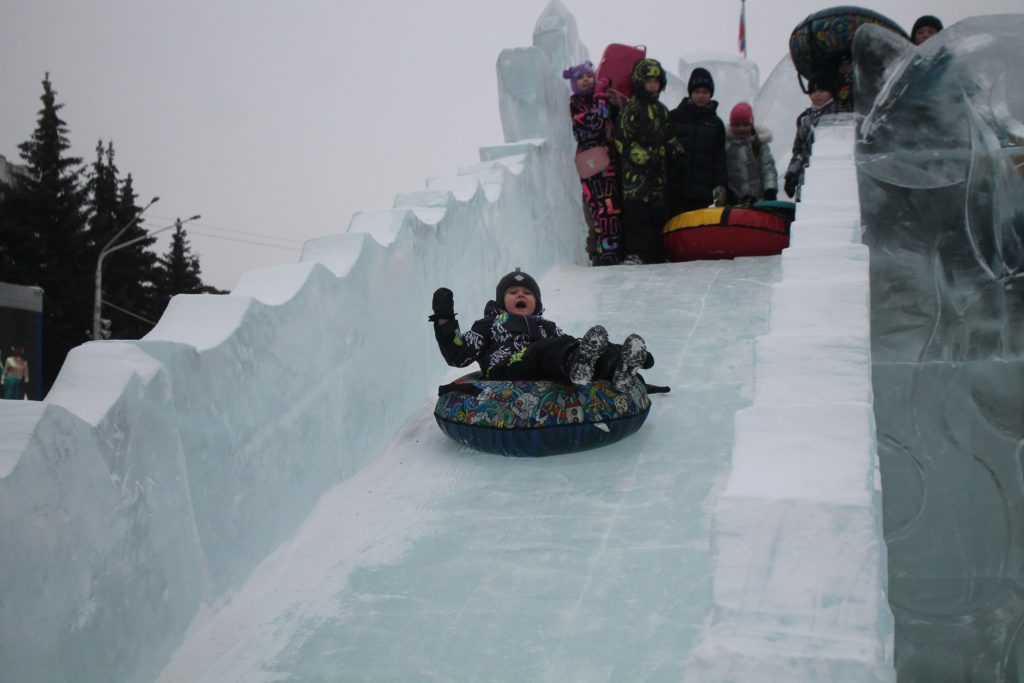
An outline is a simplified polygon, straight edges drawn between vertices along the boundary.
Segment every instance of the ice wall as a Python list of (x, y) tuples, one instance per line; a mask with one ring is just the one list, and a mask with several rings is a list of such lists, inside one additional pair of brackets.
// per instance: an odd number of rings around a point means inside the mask
[[(780, 179), (783, 178), (791, 157), (793, 143), (796, 132), (796, 121), (800, 113), (809, 106), (809, 98), (801, 91), (795, 66), (787, 53), (779, 62), (773, 70), (753, 101), (755, 116), (755, 125), (766, 128), (771, 132), (772, 138), (770, 145)], [(780, 191), (780, 199), (784, 197)]]
[(1024, 78), (1018, 66), (1024, 46), (1024, 14), (966, 19), (915, 49), (869, 26), (858, 31), (855, 47), (859, 86), (879, 94), (872, 106), (864, 106), (858, 158), (866, 243), (871, 247), (872, 349), (892, 605), (896, 618), (896, 664), (902, 681), (1020, 681), (1024, 673), (1024, 483), (1021, 470), (1024, 441)]
[(886, 600), (886, 564), (880, 520), (881, 490), (878, 475), (870, 373), (868, 251), (860, 242), (860, 226), (853, 155), (854, 125), (848, 116), (823, 120), (816, 134), (814, 162), (808, 170), (805, 198), (792, 228), (791, 246), (782, 254), (783, 278), (772, 288), (770, 332), (758, 339), (755, 352), (755, 389), (753, 405), (737, 413), (731, 476), (714, 513), (716, 558), (714, 574), (714, 608), (706, 634), (689, 659), (683, 680), (690, 682), (896, 681), (893, 666), (893, 619)]
[[(554, 263), (583, 263), (585, 227), (577, 200), (581, 193), (574, 172), (564, 82), (554, 101), (555, 69), (542, 48), (502, 52), (498, 71), (521, 88), (503, 87), (500, 105), (508, 143), (481, 148), (480, 162), (429, 182), (423, 191), (398, 193), (393, 208), (356, 214), (344, 234), (307, 242), (299, 263), (247, 273), (229, 296), (176, 296), (157, 326), (143, 341), (90, 342), (72, 351), (48, 397), (43, 403), (3, 402), (0, 408), (0, 611), (0, 681), (152, 681), (202, 604), (219, 602), (298, 526), (326, 488), (358, 471), (435, 387), (444, 372), (425, 321), (432, 289), (445, 284), (462, 293), (459, 310), (482, 310), (487, 294), (477, 286), (518, 263), (540, 277)], [(396, 321), (423, 322), (423, 335), (395, 334)], [(567, 55), (582, 52), (572, 31), (565, 31), (560, 45)], [(545, 18), (557, 22), (560, 7), (553, 3)], [(365, 382), (365, 367), (377, 368), (372, 383)], [(546, 31), (544, 48), (560, 44)], [(566, 110), (556, 126), (547, 116)]]

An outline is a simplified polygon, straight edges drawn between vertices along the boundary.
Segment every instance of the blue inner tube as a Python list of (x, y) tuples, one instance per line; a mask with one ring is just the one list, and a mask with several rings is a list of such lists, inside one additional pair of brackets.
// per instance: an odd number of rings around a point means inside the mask
[(471, 373), (442, 388), (434, 412), (436, 421), (443, 432), (457, 442), (481, 451), (510, 456), (538, 457), (586, 450), (614, 443), (636, 432), (646, 420), (650, 407), (650, 400), (643, 382), (638, 380), (625, 392), (616, 392), (609, 382), (601, 380), (579, 386), (544, 380), (528, 381), (484, 380), (479, 373)]

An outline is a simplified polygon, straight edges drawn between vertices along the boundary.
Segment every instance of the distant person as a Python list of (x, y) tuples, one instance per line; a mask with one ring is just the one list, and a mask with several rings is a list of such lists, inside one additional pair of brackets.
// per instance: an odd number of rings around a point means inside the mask
[(769, 144), (772, 138), (771, 132), (764, 128), (755, 128), (752, 106), (744, 101), (734, 106), (730, 114), (729, 125), (726, 135), (726, 151), (728, 183), (728, 201), (732, 204), (749, 203), (760, 200), (777, 200), (778, 180), (775, 162)]
[(698, 66), (691, 73), (688, 83), (688, 94), (670, 114), (673, 134), (686, 151), (686, 163), (682, 178), (673, 178), (670, 194), (673, 214), (706, 207), (712, 204), (723, 206), (726, 200), (727, 175), (725, 145), (725, 125), (717, 114), (718, 102), (713, 99), (715, 87), (711, 72)]
[(853, 64), (849, 52), (844, 52), (837, 58), (836, 75), (836, 98), (843, 112), (853, 112), (854, 108)]
[(613, 387), (621, 392), (629, 388), (635, 380), (637, 369), (653, 367), (653, 359), (647, 351), (644, 340), (638, 335), (630, 334), (621, 345), (609, 344), (607, 331), (600, 325), (593, 326), (579, 339), (566, 334), (553, 322), (542, 317), (541, 291), (534, 278), (517, 268), (500, 279), (496, 287), (495, 298), (486, 305), (483, 318), (476, 321), (468, 332), (462, 333), (455, 318), (453, 292), (449, 289), (441, 287), (434, 292), (432, 303), (433, 314), (427, 319), (434, 323), (435, 338), (442, 355), (451, 367), (464, 367), (477, 361), (484, 378), (495, 380), (533, 380), (544, 379), (589, 385), (595, 378), (611, 380)]
[(943, 24), (937, 17), (930, 15), (923, 15), (916, 20), (911, 31), (911, 39), (914, 45), (920, 45), (939, 32), (943, 30)]
[(563, 77), (569, 80), (571, 90), (570, 107), (573, 134), (577, 142), (576, 152), (584, 199), (589, 214), (588, 227), (587, 252), (593, 265), (614, 265), (620, 262), (622, 200), (620, 180), (616, 167), (611, 139), (620, 108), (618, 100), (607, 95), (607, 84), (598, 92), (593, 65), (588, 61), (564, 70)]
[(621, 161), (623, 202), (624, 253), (623, 265), (664, 262), (662, 243), (662, 230), (667, 219), (666, 189), (669, 166), (684, 156), (683, 149), (672, 133), (668, 109), (658, 100), (668, 81), (663, 68), (657, 60), (646, 58), (636, 62), (631, 75), (633, 96), (622, 109), (616, 141), (616, 148)]
[(29, 380), (29, 371), (27, 361), (23, 358), (24, 348), (16, 345), (12, 350), (12, 354), (7, 358), (3, 365), (2, 377), (0, 378), (3, 388), (3, 399), (21, 400), (26, 398), (27, 388)]
[(788, 196), (800, 202), (800, 190), (804, 181), (805, 170), (809, 164), (814, 140), (814, 129), (818, 124), (822, 116), (841, 113), (841, 107), (835, 99), (836, 85), (831, 73), (824, 71), (819, 71), (808, 80), (808, 88), (811, 105), (798, 116), (791, 160), (785, 175), (784, 188)]

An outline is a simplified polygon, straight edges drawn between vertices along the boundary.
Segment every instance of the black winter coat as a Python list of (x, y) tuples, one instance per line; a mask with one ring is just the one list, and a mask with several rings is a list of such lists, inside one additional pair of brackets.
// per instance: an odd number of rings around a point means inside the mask
[(724, 124), (717, 114), (718, 102), (712, 99), (706, 107), (698, 107), (687, 97), (669, 114), (673, 134), (686, 151), (686, 172), (683, 178), (673, 178), (670, 189), (671, 199), (675, 203), (679, 201), (698, 202), (705, 206), (713, 202), (713, 189), (718, 186), (726, 187), (728, 183), (725, 144), (726, 133)]
[(492, 368), (508, 365), (510, 359), (520, 354), (531, 344), (542, 339), (565, 336), (564, 332), (553, 322), (537, 315), (527, 316), (511, 314), (494, 306), (485, 312), (485, 317), (476, 321), (469, 332), (462, 334), (456, 320), (448, 320), (444, 325), (434, 325), (435, 337), (440, 350), (448, 365), (455, 367), (464, 367), (477, 360), (484, 376), (488, 377)]

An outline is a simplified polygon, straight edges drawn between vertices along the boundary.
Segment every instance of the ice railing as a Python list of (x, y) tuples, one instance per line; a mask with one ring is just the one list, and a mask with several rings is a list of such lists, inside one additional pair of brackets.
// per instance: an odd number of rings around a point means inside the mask
[(770, 332), (757, 340), (755, 348), (755, 388), (752, 406), (737, 413), (731, 475), (714, 512), (712, 541), (716, 548), (712, 615), (703, 638), (689, 658), (684, 680), (697, 682), (753, 680), (820, 681), (895, 681), (893, 662), (893, 618), (887, 600), (887, 566), (881, 514), (881, 484), (878, 466), (871, 379), (869, 273), (868, 249), (861, 242), (853, 121), (845, 116), (822, 120), (816, 133), (813, 162), (808, 169), (798, 220), (792, 224), (791, 246), (782, 253), (782, 278), (772, 286)]
[[(457, 175), (428, 180), (425, 191), (398, 193), (391, 209), (355, 214), (346, 233), (306, 242), (299, 263), (245, 273), (231, 294), (176, 296), (145, 340), (91, 342), (72, 350), (45, 402), (3, 402), (0, 412), (5, 438), (0, 448), (0, 615), (0, 678), (7, 680), (151, 680), (204, 603), (220, 601), (304, 520), (323, 492), (360, 469), (434, 389), (444, 371), (426, 322), (431, 291), (442, 284), (467, 294), (513, 265), (523, 265), (539, 276), (554, 264), (583, 263), (585, 230), (579, 198), (565, 88), (543, 49), (535, 47), (502, 51), (497, 63), (506, 144), (480, 148), (480, 163), (459, 169)], [(554, 12), (542, 37), (546, 51), (578, 56), (574, 20)], [(387, 334), (403, 320), (423, 334)], [(484, 302), (462, 299), (460, 310), (482, 310)]]

